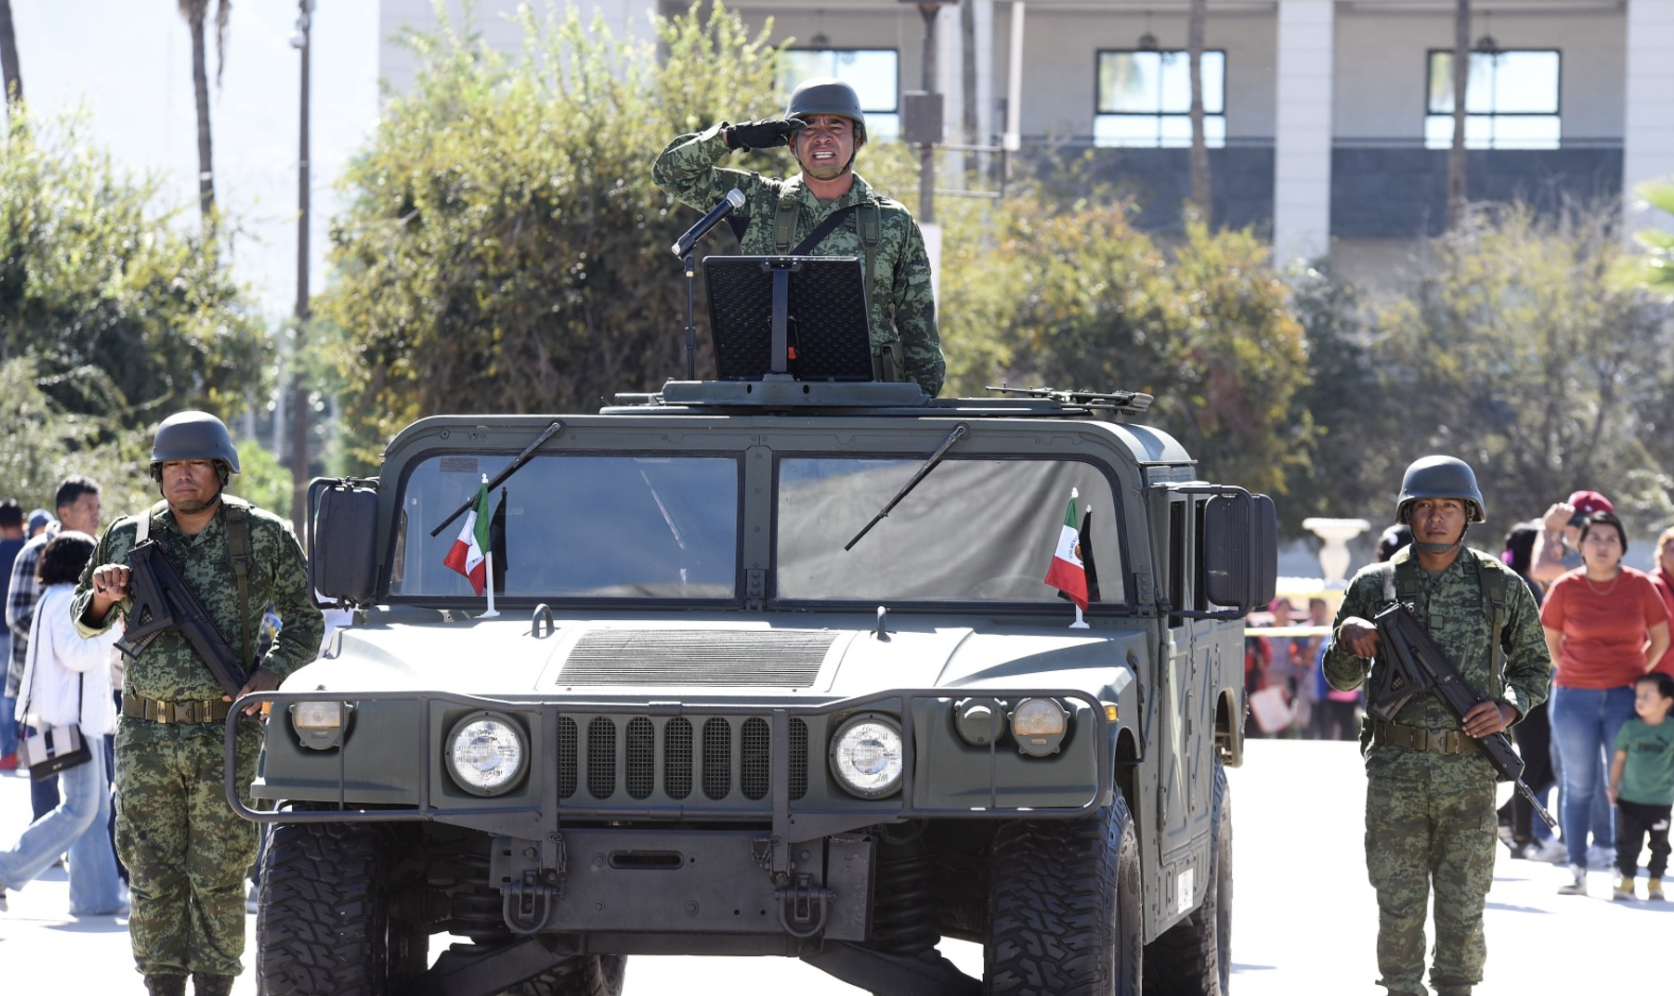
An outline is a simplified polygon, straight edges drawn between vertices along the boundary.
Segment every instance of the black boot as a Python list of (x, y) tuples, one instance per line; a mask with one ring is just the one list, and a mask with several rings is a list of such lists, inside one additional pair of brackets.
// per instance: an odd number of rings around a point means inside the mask
[(145, 975), (144, 979), (148, 996), (185, 996), (186, 975), (164, 974)]
[(191, 977), (195, 996), (230, 996), (234, 982), (234, 976), (218, 975), (207, 975), (199, 973), (193, 973)]

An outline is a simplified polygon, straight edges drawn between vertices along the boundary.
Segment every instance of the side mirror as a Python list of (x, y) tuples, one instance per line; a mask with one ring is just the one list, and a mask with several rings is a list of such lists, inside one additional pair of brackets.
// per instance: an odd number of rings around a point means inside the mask
[(378, 496), (376, 482), (356, 479), (315, 479), (309, 489), (309, 517), (312, 524), (308, 554), (310, 582), (318, 597), (341, 604), (364, 605), (374, 601), (377, 572), (376, 542), (378, 519)]
[(1206, 596), (1211, 603), (1236, 608), (1241, 615), (1270, 602), (1275, 595), (1277, 575), (1277, 531), (1276, 510), (1271, 498), (1265, 495), (1250, 495), (1242, 490), (1209, 498), (1204, 507), (1202, 565)]

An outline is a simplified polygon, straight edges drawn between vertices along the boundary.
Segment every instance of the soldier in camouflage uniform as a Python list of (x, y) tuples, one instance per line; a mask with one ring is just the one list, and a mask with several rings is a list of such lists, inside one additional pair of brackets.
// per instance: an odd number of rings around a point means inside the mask
[(1429, 981), (1440, 996), (1465, 996), (1481, 980), (1486, 954), (1482, 914), (1493, 874), (1496, 834), (1495, 773), (1485, 755), (1469, 740), (1502, 731), (1547, 698), (1551, 666), (1532, 594), (1498, 559), (1462, 546), (1469, 523), (1485, 521), (1485, 507), (1471, 467), (1453, 457), (1427, 456), (1411, 464), (1397, 500), (1397, 521), (1411, 525), (1414, 540), (1384, 563), (1363, 568), (1351, 582), (1337, 617), (1334, 640), (1323, 663), (1329, 685), (1346, 691), (1367, 683), (1371, 703), (1383, 692), (1388, 670), (1377, 656), (1380, 640), (1372, 620), (1394, 592), (1446, 654), (1481, 702), (1460, 721), (1435, 694), (1414, 695), (1389, 722), (1368, 716), (1363, 742), (1368, 780), (1365, 812), (1367, 867), (1380, 906), (1377, 957), (1381, 983), (1392, 996), (1424, 996), (1425, 914), (1433, 891), (1436, 939)]
[[(857, 94), (846, 82), (824, 78), (805, 81), (791, 96), (784, 121), (767, 119), (735, 125), (721, 122), (704, 131), (676, 138), (656, 159), (652, 175), (660, 188), (692, 207), (707, 211), (735, 187), (745, 195), (748, 226), (740, 240), (745, 255), (785, 255), (837, 211), (849, 215), (806, 254), (862, 257), (866, 260), (874, 367), (881, 380), (915, 380), (926, 393), (935, 396), (943, 385), (945, 365), (937, 328), (929, 262), (920, 228), (903, 204), (875, 193), (852, 169), (856, 152), (866, 141), (865, 123)], [(769, 148), (788, 145), (803, 170), (798, 176), (782, 180), (717, 166), (731, 151)]]
[[(256, 828), (238, 817), (227, 803), (223, 786), (225, 718), (232, 700), (179, 629), (160, 630), (126, 669), (116, 744), (117, 848), (132, 877), (131, 942), (149, 993), (183, 995), (188, 973), (199, 996), (228, 994), (241, 967), (245, 936), (244, 884), (257, 850)], [(301, 551), (286, 522), (222, 492), (230, 474), (239, 471), (238, 456), (223, 422), (204, 412), (183, 412), (166, 419), (157, 430), (150, 468), (164, 499), (142, 515), (120, 518), (106, 531), (80, 580), (72, 609), (84, 636), (103, 632), (132, 609), (127, 558), (143, 534), (156, 541), (235, 652), (242, 647), (254, 667), (240, 694), (269, 689), (314, 658), (323, 634), (323, 617), (313, 601)], [(258, 710), (247, 709), (237, 735), (238, 784), (248, 791), (262, 739)], [(264, 610), (270, 601), (284, 622), (277, 639), (258, 663), (252, 657)], [(246, 573), (242, 595), (235, 558)]]

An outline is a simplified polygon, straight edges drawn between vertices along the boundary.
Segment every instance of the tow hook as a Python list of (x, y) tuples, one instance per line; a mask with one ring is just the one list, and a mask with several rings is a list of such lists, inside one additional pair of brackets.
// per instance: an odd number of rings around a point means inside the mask
[(782, 928), (790, 935), (800, 938), (810, 938), (822, 932), (827, 918), (829, 901), (835, 898), (835, 893), (822, 887), (814, 886), (810, 873), (800, 873), (795, 876), (795, 884), (776, 889), (775, 894), (780, 906), (780, 920)]
[(502, 883), (503, 917), (509, 929), (518, 934), (533, 934), (541, 932), (546, 926), (559, 897), (559, 887), (555, 881), (556, 875), (549, 870), (531, 869), (523, 872), (521, 880)]

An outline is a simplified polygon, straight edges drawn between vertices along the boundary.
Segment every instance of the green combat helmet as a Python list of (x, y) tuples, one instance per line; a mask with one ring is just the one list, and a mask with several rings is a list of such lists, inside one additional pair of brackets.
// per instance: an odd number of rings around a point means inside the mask
[(238, 454), (225, 424), (212, 414), (200, 411), (183, 411), (170, 416), (160, 424), (155, 435), (149, 470), (153, 480), (161, 481), (161, 466), (164, 462), (194, 459), (210, 459), (216, 461), (224, 487), (229, 474), (240, 473)]
[(866, 143), (865, 120), (858, 95), (851, 85), (839, 79), (827, 77), (817, 77), (802, 82), (790, 96), (785, 115), (786, 119), (797, 119), (818, 114), (829, 114), (848, 118), (854, 122), (857, 149)]

